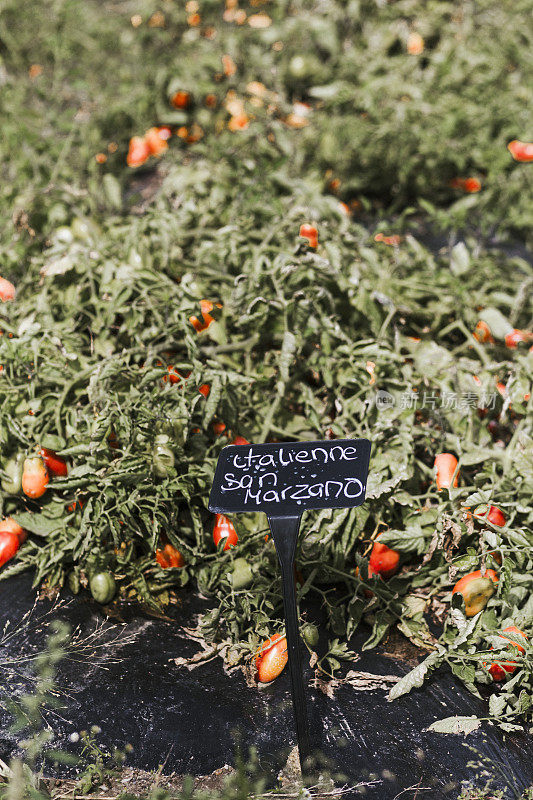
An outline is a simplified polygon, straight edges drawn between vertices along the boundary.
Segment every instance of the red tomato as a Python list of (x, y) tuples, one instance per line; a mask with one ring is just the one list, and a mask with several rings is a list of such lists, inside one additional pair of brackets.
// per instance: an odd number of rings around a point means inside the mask
[(127, 157), (127, 164), (131, 167), (136, 167), (140, 166), (146, 162), (150, 155), (150, 149), (148, 144), (143, 137), (134, 136), (130, 140), (129, 145), (129, 149)]
[(517, 347), (519, 343), (525, 342), (529, 342), (533, 338), (533, 334), (530, 332), (517, 329), (513, 329), (512, 331), (505, 336), (505, 343), (508, 348), (513, 349)]
[(11, 282), (6, 279), (0, 277), (0, 300), (3, 302), (11, 301), (15, 298), (16, 292), (15, 286)]
[(396, 573), (399, 567), (400, 556), (399, 552), (386, 546), (385, 544), (376, 541), (373, 546), (369, 561), (369, 575), (375, 574), (380, 575), (384, 578), (390, 577)]
[[(207, 329), (211, 323), (215, 321), (210, 313), (214, 307), (213, 303), (205, 299), (201, 301), (200, 306), (202, 317), (202, 322), (195, 316), (189, 317), (189, 320), (197, 332), (197, 334)], [(222, 304), (217, 304), (218, 309), (222, 307)]]
[(26, 458), (23, 465), (22, 486), (23, 492), (29, 497), (33, 499), (37, 499), (45, 493), (49, 480), (48, 473), (43, 460), (39, 455), (34, 457)]
[(496, 526), (501, 527), (505, 525), (506, 519), (502, 511), (498, 507), (491, 505), (489, 506), (485, 505), (481, 505), (475, 508), (473, 513), (475, 517), (485, 520)]
[(308, 223), (306, 223), (301, 225), (299, 233), (300, 237), (308, 239), (308, 245), (313, 248), (317, 248), (318, 244), (318, 232), (317, 228)]
[(517, 140), (512, 140), (507, 146), (512, 156), (516, 161), (525, 162), (529, 162), (533, 161), (533, 143), (528, 143)]
[(396, 234), (386, 236), (382, 233), (379, 233), (374, 236), (374, 241), (383, 243), (389, 246), (398, 246), (401, 242), (401, 237)]
[[(435, 456), (434, 466), (437, 488), (439, 491), (444, 488), (449, 488), (452, 483), (452, 478), (458, 463), (457, 459), (453, 454), (447, 453), (442, 453)], [(453, 486), (458, 487), (458, 480), (459, 474), (458, 472), (453, 482)]]
[(167, 367), (168, 375), (164, 375), (162, 379), (164, 383), (169, 382), (171, 384), (175, 384), (179, 382), (182, 378), (182, 377), (178, 370), (174, 369), (173, 365), (170, 365)]
[[(516, 662), (512, 661), (507, 661), (503, 662), (495, 662), (491, 664), (488, 671), (495, 681), (500, 681), (507, 677), (507, 675), (515, 672), (518, 666)], [(507, 639), (510, 645), (516, 648), (519, 652), (524, 653), (526, 648), (509, 640), (507, 636), (502, 635), (507, 632), (514, 634), (517, 637), (523, 637), (526, 641), (528, 638), (526, 634), (515, 626), (508, 626), (503, 630), (502, 634), (499, 634), (500, 638)]]
[(20, 544), (18, 536), (14, 533), (8, 530), (0, 530), (0, 567), (9, 561), (16, 553)]
[(472, 177), (465, 179), (464, 188), (467, 193), (475, 193), (480, 191), (482, 187), (481, 186), (481, 182), (476, 178)]
[(181, 568), (185, 566), (185, 560), (181, 552), (170, 544), (166, 544), (162, 550), (158, 549), (156, 552), (156, 560), (161, 567), (165, 569), (168, 568)]
[(455, 178), (450, 181), (450, 186), (453, 188), (460, 189), (468, 193), (475, 193), (481, 191), (481, 182), (476, 178), (470, 177), (468, 178)]
[(19, 544), (21, 544), (26, 540), (27, 536), (27, 532), (11, 517), (7, 517), (0, 521), (0, 534), (7, 532), (14, 533), (17, 537), (19, 541)]
[(199, 391), (206, 399), (210, 391), (210, 385), (206, 384), (204, 384), (199, 387)]
[(53, 450), (42, 448), (40, 454), (49, 473), (51, 473), (56, 476), (66, 477), (68, 473), (68, 469), (66, 461), (55, 453)]
[(473, 616), (481, 611), (486, 605), (495, 590), (495, 585), (498, 581), (498, 577), (496, 573), (493, 569), (486, 569), (484, 576), (480, 570), (474, 571), (464, 576), (457, 582), (452, 591), (452, 594), (458, 593), (462, 595), (465, 603), (465, 612), (467, 617)]
[(226, 429), (226, 424), (220, 421), (215, 421), (212, 425), (215, 435), (222, 435)]
[(279, 634), (264, 641), (256, 654), (255, 663), (257, 670), (257, 676), (260, 683), (268, 683), (274, 680), (283, 670), (288, 660), (287, 645), (286, 638)]
[(213, 539), (216, 546), (218, 547), (220, 541), (224, 539), (224, 545), (223, 550), (226, 551), (237, 544), (238, 540), (238, 535), (232, 522), (224, 514), (216, 514), (215, 520), (215, 524), (213, 532)]
[(248, 440), (247, 440), (243, 437), (239, 435), (237, 435), (234, 439), (231, 444), (234, 445), (245, 445), (249, 444)]
[(170, 101), (172, 105), (176, 108), (181, 110), (185, 109), (190, 105), (191, 99), (189, 92), (182, 90), (178, 90), (180, 91), (175, 92)]

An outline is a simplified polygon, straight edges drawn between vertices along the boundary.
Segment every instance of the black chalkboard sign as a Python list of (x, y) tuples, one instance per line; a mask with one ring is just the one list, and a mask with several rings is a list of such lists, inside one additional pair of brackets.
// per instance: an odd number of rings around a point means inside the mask
[(231, 513), (261, 511), (270, 516), (300, 516), (304, 510), (314, 509), (354, 507), (364, 503), (371, 445), (367, 439), (322, 441), (270, 444), (231, 445), (223, 449), (219, 457), (209, 501), (209, 510), (221, 513)]
[(286, 635), (293, 705), (302, 772), (306, 770), (312, 750), (303, 679), (294, 574), (294, 561), (301, 516), (304, 510), (354, 507), (364, 503), (371, 445), (366, 439), (269, 444), (230, 445), (223, 449), (219, 456), (209, 501), (209, 510), (219, 513), (262, 512), (266, 514), (280, 563), (283, 589)]

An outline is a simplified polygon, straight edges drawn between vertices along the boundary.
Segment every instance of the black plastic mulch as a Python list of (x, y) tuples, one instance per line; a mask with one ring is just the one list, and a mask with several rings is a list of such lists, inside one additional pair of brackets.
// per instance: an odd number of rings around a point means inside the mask
[[(104, 619), (101, 607), (86, 597), (39, 601), (24, 623), (23, 618), (36, 602), (29, 576), (22, 576), (0, 583), (0, 626), (9, 620), (8, 632), (17, 629), (17, 634), (0, 640), (0, 658), (4, 666), (3, 697), (28, 691), (31, 685), (31, 663), (19, 659), (42, 648), (48, 624), (54, 618), (66, 619), (76, 631), (77, 645), (59, 670), (60, 706), (44, 715), (56, 735), (54, 746), (76, 754), (80, 749), (75, 734), (96, 724), (102, 729), (97, 742), (110, 749), (130, 744), (134, 747), (127, 764), (150, 771), (164, 763), (164, 773), (205, 775), (227, 763), (234, 764), (236, 741), (245, 754), (250, 746), (256, 746), (262, 769), (274, 776), (283, 764), (294, 741), (288, 671), (262, 692), (247, 687), (241, 673), (227, 677), (218, 658), (192, 671), (174, 666), (173, 657), (193, 655), (199, 646), (179, 633), (183, 625), (190, 625), (203, 604), (192, 595), (183, 594), (183, 603), (169, 608), (172, 620), (153, 618), (136, 608), (117, 608), (118, 619)], [(390, 704), (384, 690), (360, 691), (342, 685), (331, 699), (317, 689), (307, 689), (314, 744), (349, 783), (368, 782), (365, 796), (385, 800), (400, 798), (457, 798), (462, 781), (484, 785), (483, 766), (468, 763), (485, 761), (494, 777), (494, 788), (504, 789), (508, 798), (516, 797), (533, 783), (533, 741), (525, 734), (505, 736), (495, 727), (487, 724), (467, 737), (432, 733), (424, 730), (435, 720), (454, 715), (487, 715), (487, 705), (469, 694), (449, 673), (441, 670), (421, 689)], [(408, 645), (399, 649), (390, 641), (363, 655), (353, 669), (381, 675), (402, 675), (416, 663), (417, 652)], [(7, 762), (18, 744), (9, 729), (9, 714), (4, 708), (1, 712), (0, 757)], [(367, 634), (361, 631), (350, 645), (358, 653)], [(48, 775), (64, 773), (65, 767), (46, 766)], [(93, 641), (86, 639), (100, 627)]]

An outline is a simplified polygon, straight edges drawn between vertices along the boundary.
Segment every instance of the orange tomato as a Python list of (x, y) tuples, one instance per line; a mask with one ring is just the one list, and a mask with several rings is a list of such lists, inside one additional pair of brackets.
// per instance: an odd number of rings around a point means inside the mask
[[(207, 329), (211, 323), (215, 321), (210, 313), (214, 307), (213, 303), (205, 299), (200, 302), (200, 306), (202, 317), (202, 322), (195, 316), (189, 317), (189, 320), (197, 332), (197, 334)], [(222, 308), (222, 304), (217, 304), (217, 308)]]
[(246, 113), (241, 113), (234, 115), (232, 115), (228, 123), (228, 129), (233, 132), (241, 130), (246, 130), (249, 126), (250, 119)]
[(215, 524), (213, 532), (213, 538), (214, 542), (217, 547), (222, 540), (224, 540), (223, 550), (226, 551), (238, 543), (238, 536), (233, 524), (229, 518), (222, 514), (216, 514), (215, 519)]
[[(439, 491), (444, 488), (449, 488), (452, 483), (452, 478), (458, 463), (457, 459), (453, 454), (447, 453), (442, 453), (435, 456), (434, 466), (437, 488)], [(459, 474), (458, 472), (453, 482), (453, 486), (458, 487), (458, 480)]]
[(493, 569), (487, 569), (484, 575), (481, 570), (474, 571), (464, 576), (457, 582), (452, 591), (452, 595), (458, 593), (462, 595), (465, 603), (465, 613), (467, 617), (472, 617), (481, 611), (486, 605), (495, 590), (495, 585), (498, 581), (498, 577), (496, 573)]
[(222, 62), (224, 73), (227, 77), (231, 77), (236, 73), (237, 69), (236, 65), (232, 58), (229, 54), (224, 54), (222, 57)]
[(23, 467), (22, 482), (22, 488), (24, 493), (29, 497), (33, 499), (37, 499), (45, 493), (49, 480), (48, 473), (43, 460), (40, 456), (34, 456), (25, 459)]
[(489, 326), (484, 321), (480, 320), (476, 325), (473, 334), (474, 338), (478, 341), (482, 343), (493, 343), (494, 339), (491, 333)]
[(11, 282), (4, 278), (0, 278), (0, 299), (2, 302), (6, 302), (14, 300), (16, 293), (15, 286)]
[(129, 145), (129, 149), (127, 157), (127, 165), (134, 168), (140, 166), (146, 162), (150, 155), (150, 149), (148, 144), (143, 137), (135, 136), (130, 139)]
[(255, 662), (258, 680), (262, 683), (269, 683), (280, 675), (288, 661), (287, 645), (286, 638), (280, 634), (266, 639), (256, 653)]
[[(493, 662), (490, 666), (488, 670), (494, 681), (500, 681), (516, 671), (518, 664), (514, 661), (505, 661), (503, 662)], [(527, 635), (515, 626), (507, 626), (498, 637), (508, 640), (510, 645), (516, 648), (519, 652), (524, 653), (526, 648), (512, 641), (507, 637), (503, 635), (507, 632), (513, 634), (518, 637), (522, 637), (525, 641), (528, 639)]]
[(374, 236), (374, 241), (382, 243), (389, 246), (398, 246), (401, 242), (401, 237), (396, 234), (386, 236), (382, 233), (379, 233)]
[(145, 134), (144, 139), (145, 143), (149, 150), (150, 155), (158, 156), (168, 149), (168, 144), (166, 140), (169, 138), (167, 132), (170, 134), (170, 129), (166, 128), (151, 127)]
[(407, 52), (411, 55), (420, 55), (424, 52), (425, 43), (423, 37), (417, 32), (410, 32), (408, 36), (407, 43)]

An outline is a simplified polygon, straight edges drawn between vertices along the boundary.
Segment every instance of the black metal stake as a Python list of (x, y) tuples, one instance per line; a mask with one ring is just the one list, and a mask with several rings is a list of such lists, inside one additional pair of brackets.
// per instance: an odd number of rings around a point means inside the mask
[(268, 521), (276, 549), (281, 568), (286, 634), (293, 706), (301, 768), (303, 773), (305, 769), (305, 763), (311, 753), (309, 726), (304, 686), (301, 656), (298, 617), (296, 598), (294, 567), (295, 553), (301, 517), (297, 516), (268, 516)]

